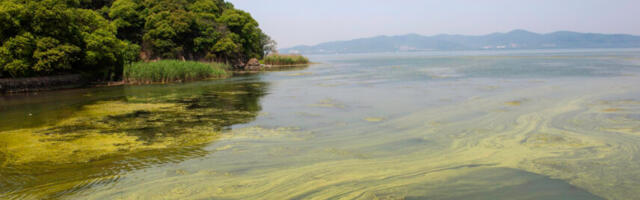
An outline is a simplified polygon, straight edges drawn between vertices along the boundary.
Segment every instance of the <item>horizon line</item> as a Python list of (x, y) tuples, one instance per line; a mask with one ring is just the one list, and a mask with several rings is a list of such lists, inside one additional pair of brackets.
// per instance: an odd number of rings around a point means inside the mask
[(561, 30), (543, 33), (530, 31), (525, 29), (514, 29), (504, 32), (494, 32), (483, 34), (458, 34), (444, 33), (429, 35), (422, 34), (416, 33), (412, 33), (389, 35), (384, 35), (368, 36), (357, 38), (338, 40), (327, 41), (321, 42), (314, 44), (303, 44), (291, 46), (290, 47), (278, 48), (279, 49), (287, 49), (299, 47), (307, 47), (316, 46), (322, 44), (334, 42), (345, 42), (363, 39), (369, 39), (381, 37), (392, 37), (403, 36), (416, 35), (424, 37), (432, 37), (445, 35), (456, 36), (486, 36), (496, 34), (505, 34), (520, 31), (537, 34), (540, 35), (544, 35), (562, 32), (566, 32), (588, 34), (614, 35), (623, 35), (640, 37), (640, 35), (631, 34), (627, 33), (610, 33), (588, 32), (582, 32), (566, 30)]

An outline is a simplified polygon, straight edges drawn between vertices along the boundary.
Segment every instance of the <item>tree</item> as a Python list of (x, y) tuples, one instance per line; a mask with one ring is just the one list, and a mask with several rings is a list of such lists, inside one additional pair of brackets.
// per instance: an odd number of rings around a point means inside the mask
[(264, 46), (262, 43), (262, 31), (259, 29), (258, 24), (251, 16), (250, 14), (240, 10), (230, 9), (226, 9), (222, 14), (217, 21), (224, 24), (231, 31), (239, 36), (239, 40), (235, 41), (242, 47), (244, 59), (253, 58), (251, 57), (261, 58), (264, 54)]
[(265, 34), (262, 34), (261, 37), (261, 45), (262, 45), (264, 49), (263, 48), (264, 53), (263, 53), (265, 56), (270, 54), (273, 53), (278, 53), (277, 48), (277, 42), (271, 39), (271, 37)]
[(67, 73), (82, 73), (105, 79), (119, 73), (117, 69), (125, 60), (122, 56), (123, 42), (116, 38), (117, 29), (96, 11), (74, 7), (79, 5), (79, 1), (61, 1), (51, 0), (31, 1), (7, 0), (0, 3), (0, 24), (2, 24), (2, 45), (0, 49), (0, 63), (2, 67), (0, 75), (14, 77), (23, 77)]
[(2, 0), (0, 4), (0, 77), (22, 77), (72, 73), (84, 73), (105, 79), (117, 78), (122, 72), (123, 65), (137, 60), (142, 54), (147, 59), (173, 59), (212, 60), (230, 63), (242, 63), (252, 58), (260, 58), (275, 49), (275, 42), (262, 32), (256, 20), (248, 13), (234, 8), (233, 4), (220, 0)]
[(111, 6), (108, 10), (108, 16), (112, 21), (113, 24), (117, 27), (118, 31), (118, 38), (132, 42), (138, 44), (142, 42), (142, 36), (143, 28), (145, 21), (143, 13), (144, 8), (138, 1), (134, 0), (116, 0)]

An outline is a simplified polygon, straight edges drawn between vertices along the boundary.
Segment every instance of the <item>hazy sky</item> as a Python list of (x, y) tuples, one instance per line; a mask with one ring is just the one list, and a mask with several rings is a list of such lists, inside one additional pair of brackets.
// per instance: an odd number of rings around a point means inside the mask
[(439, 1), (431, 0), (229, 0), (239, 9), (250, 12), (264, 31), (278, 42), (280, 48), (303, 44), (310, 45), (328, 41), (343, 40), (382, 35), (396, 35), (414, 33), (425, 35), (432, 35), (441, 33), (478, 35), (496, 32), (505, 32), (515, 29), (525, 29), (535, 32), (544, 33), (562, 30), (584, 32), (640, 34), (640, 0), (443, 0)]

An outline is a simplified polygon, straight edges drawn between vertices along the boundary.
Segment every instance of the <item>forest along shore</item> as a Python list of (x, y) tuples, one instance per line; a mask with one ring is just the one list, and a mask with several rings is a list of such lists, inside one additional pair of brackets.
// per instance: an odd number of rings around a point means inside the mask
[(81, 74), (58, 75), (23, 78), (0, 78), (0, 94), (11, 93), (23, 93), (53, 90), (68, 89), (86, 87), (97, 87), (127, 85), (152, 84), (178, 83), (210, 79), (222, 79), (232, 77), (234, 73), (242, 74), (274, 70), (288, 69), (310, 65), (309, 59), (301, 55), (289, 55), (271, 54), (266, 56), (263, 60), (251, 59), (242, 67), (234, 67), (229, 64), (213, 62), (181, 61), (179, 60), (162, 60), (151, 62), (138, 62), (126, 65), (123, 70), (123, 78), (119, 81), (94, 81)]
[(272, 59), (283, 63), (304, 61), (308, 62), (307, 58), (297, 60), (297, 56), (273, 56), (267, 63), (259, 64), (276, 51), (276, 42), (263, 32), (258, 23), (249, 13), (235, 8), (232, 3), (221, 0), (178, 1), (156, 0), (137, 1), (125, 0), (107, 0), (84, 3), (77, 1), (41, 1), (5, 0), (0, 2), (0, 31), (0, 93), (25, 92), (97, 85), (125, 84), (129, 83), (136, 84), (179, 82), (228, 77), (229, 71), (242, 70), (263, 70)]

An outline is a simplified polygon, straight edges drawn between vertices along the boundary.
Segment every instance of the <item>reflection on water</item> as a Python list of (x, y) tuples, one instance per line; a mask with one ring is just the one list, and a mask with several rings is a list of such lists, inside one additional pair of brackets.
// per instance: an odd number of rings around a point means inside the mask
[[(78, 105), (69, 105), (64, 102), (56, 105), (56, 98), (68, 99), (68, 96), (57, 96), (56, 92), (40, 94), (37, 98), (48, 98), (53, 102), (30, 114), (37, 113), (35, 118), (58, 117), (53, 119), (37, 119), (36, 122), (51, 121), (40, 126), (33, 126), (32, 121), (13, 118), (3, 118), (3, 124), (12, 124), (16, 127), (30, 127), (0, 132), (0, 187), (0, 192), (8, 197), (33, 198), (50, 198), (62, 196), (97, 185), (108, 184), (121, 178), (121, 174), (131, 170), (142, 169), (151, 165), (177, 162), (208, 154), (201, 147), (221, 136), (219, 132), (234, 124), (249, 122), (255, 118), (260, 110), (259, 100), (266, 92), (266, 83), (250, 79), (239, 82), (217, 83), (210, 84), (202, 82), (183, 85), (147, 86), (106, 89), (99, 89), (95, 91), (77, 90), (75, 94), (85, 96), (99, 96), (87, 101), (77, 101)], [(7, 104), (21, 109), (23, 97), (13, 97)], [(71, 114), (58, 116), (58, 112)], [(16, 113), (20, 111), (13, 110), (7, 113)], [(68, 95), (74, 93), (64, 92)], [(10, 110), (15, 108), (4, 108)]]
[(5, 97), (0, 107), (10, 118), (0, 118), (0, 198), (127, 199), (632, 199), (640, 194), (640, 86), (639, 50), (573, 50), (565, 51), (443, 52), (314, 56), (312, 60), (323, 63), (294, 71), (267, 72), (225, 80), (173, 85), (138, 86), (53, 92), (29, 97)]

